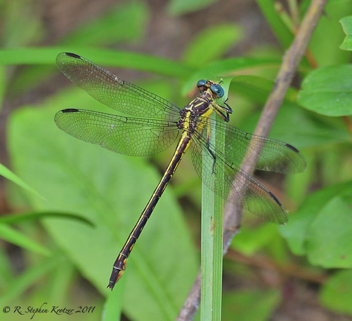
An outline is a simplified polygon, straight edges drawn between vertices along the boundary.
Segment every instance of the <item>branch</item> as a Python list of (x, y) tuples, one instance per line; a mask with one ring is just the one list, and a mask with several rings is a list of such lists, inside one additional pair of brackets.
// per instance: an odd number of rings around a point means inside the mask
[[(282, 103), (288, 88), (292, 81), (300, 62), (306, 51), (310, 39), (326, 4), (327, 0), (312, 0), (305, 16), (293, 42), (289, 49), (284, 56), (282, 64), (276, 79), (275, 84), (269, 97), (265, 105), (254, 134), (262, 136), (267, 136), (273, 124), (279, 109)], [(241, 210), (228, 202), (225, 207), (224, 212), (224, 231), (223, 240), (224, 246), (223, 253), (226, 253), (233, 238), (239, 231), (241, 224), (243, 209)], [(200, 272), (199, 272), (190, 292), (177, 318), (177, 321), (187, 321), (192, 320), (198, 308), (200, 300)], [(252, 162), (246, 162), (245, 171), (249, 174), (253, 172), (256, 160)], [(230, 195), (230, 197), (236, 197), (236, 195)]]

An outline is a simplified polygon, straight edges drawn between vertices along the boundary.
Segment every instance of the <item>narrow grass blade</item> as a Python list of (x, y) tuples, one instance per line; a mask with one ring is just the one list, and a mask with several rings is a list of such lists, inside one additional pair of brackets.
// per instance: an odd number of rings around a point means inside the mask
[(0, 237), (1, 239), (33, 252), (49, 257), (51, 254), (50, 250), (38, 243), (34, 241), (30, 238), (22, 233), (9, 226), (5, 224), (0, 224)]
[[(206, 187), (204, 187), (202, 193), (201, 249), (201, 271), (202, 275), (201, 282), (201, 320), (221, 320), (222, 283), (223, 231), (223, 202), (222, 198)], [(225, 154), (225, 138), (223, 134), (214, 130), (211, 133), (210, 141), (221, 151)], [(221, 84), (223, 87), (227, 96), (228, 89), (231, 79), (231, 77)], [(203, 158), (213, 157), (205, 150), (203, 150)], [(225, 178), (217, 176), (217, 184), (221, 184)], [(215, 112), (211, 117), (216, 117)], [(203, 164), (209, 163), (206, 160)], [(214, 161), (212, 158), (210, 162)]]
[(40, 197), (43, 197), (33, 189), (22, 180), (16, 175), (4, 166), (5, 165), (0, 164), (0, 175), (8, 179), (19, 186), (31, 192)]

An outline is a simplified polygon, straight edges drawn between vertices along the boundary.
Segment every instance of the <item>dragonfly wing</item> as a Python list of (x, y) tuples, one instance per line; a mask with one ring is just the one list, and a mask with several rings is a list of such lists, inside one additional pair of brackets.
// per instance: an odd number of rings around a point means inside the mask
[(257, 158), (256, 168), (260, 170), (277, 172), (280, 173), (298, 173), (304, 171), (306, 167), (306, 161), (302, 154), (293, 146), (284, 142), (277, 140), (254, 135), (241, 130), (230, 125), (224, 122), (209, 118), (207, 121), (211, 129), (216, 129), (216, 134), (225, 135), (225, 143), (226, 149), (225, 156), (227, 160), (239, 165), (241, 164), (248, 149), (247, 157), (250, 159)]
[[(262, 184), (254, 178), (242, 171), (237, 165), (228, 162), (223, 154), (211, 144), (207, 144), (206, 139), (200, 134), (196, 132), (193, 135), (192, 160), (195, 170), (206, 186), (222, 197), (227, 201), (238, 207), (243, 207), (248, 211), (260, 217), (265, 220), (276, 223), (283, 224), (287, 222), (287, 218), (286, 213), (283, 207), (276, 197)], [(236, 196), (229, 197), (232, 188), (235, 192)], [(203, 148), (209, 157), (202, 157)], [(221, 178), (221, 177), (223, 177), (223, 184)]]
[(109, 150), (122, 154), (133, 156), (142, 156), (151, 155), (162, 151), (169, 147), (177, 138), (179, 131), (175, 123), (161, 120), (147, 120), (138, 118), (107, 114), (88, 110), (74, 109), (66, 109), (58, 112), (55, 116), (55, 121), (58, 127), (67, 133), (81, 140), (99, 145)]
[(177, 106), (166, 100), (146, 90), (122, 80), (113, 74), (90, 61), (78, 55), (70, 53), (60, 53), (57, 57), (56, 62), (59, 70), (74, 83), (86, 91), (87, 93), (98, 101), (113, 109), (126, 114), (141, 117), (155, 118), (159, 119), (176, 120), (180, 117), (180, 110)]

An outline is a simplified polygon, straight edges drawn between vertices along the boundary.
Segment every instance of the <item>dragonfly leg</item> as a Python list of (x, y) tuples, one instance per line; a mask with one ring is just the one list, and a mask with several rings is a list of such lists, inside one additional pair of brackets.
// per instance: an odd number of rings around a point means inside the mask
[(216, 160), (216, 156), (214, 152), (210, 149), (210, 147), (209, 136), (207, 139), (207, 149), (213, 158), (212, 174), (215, 174), (215, 168)]
[(229, 120), (229, 114), (227, 113), (225, 114), (219, 110), (215, 109), (217, 110), (215, 110), (218, 115), (225, 121), (228, 122)]
[(228, 114), (232, 114), (232, 108), (227, 104), (228, 98), (224, 101), (224, 106), (225, 104), (226, 108), (222, 106), (221, 107), (225, 109), (225, 110)]
[(227, 103), (228, 98), (224, 101), (224, 105), (226, 106), (222, 106), (217, 104), (213, 104), (215, 111), (224, 121), (228, 122), (229, 120), (229, 115), (232, 114), (232, 110), (230, 106)]

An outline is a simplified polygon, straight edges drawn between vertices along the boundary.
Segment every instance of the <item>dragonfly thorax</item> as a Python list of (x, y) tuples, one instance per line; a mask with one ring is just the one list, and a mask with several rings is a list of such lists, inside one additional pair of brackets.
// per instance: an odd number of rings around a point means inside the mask
[(199, 121), (199, 116), (208, 116), (213, 112), (212, 103), (212, 98), (208, 96), (207, 97), (203, 91), (202, 97), (197, 97), (182, 109), (180, 113), (181, 118), (178, 124), (178, 129), (185, 129), (193, 133), (196, 128)]

